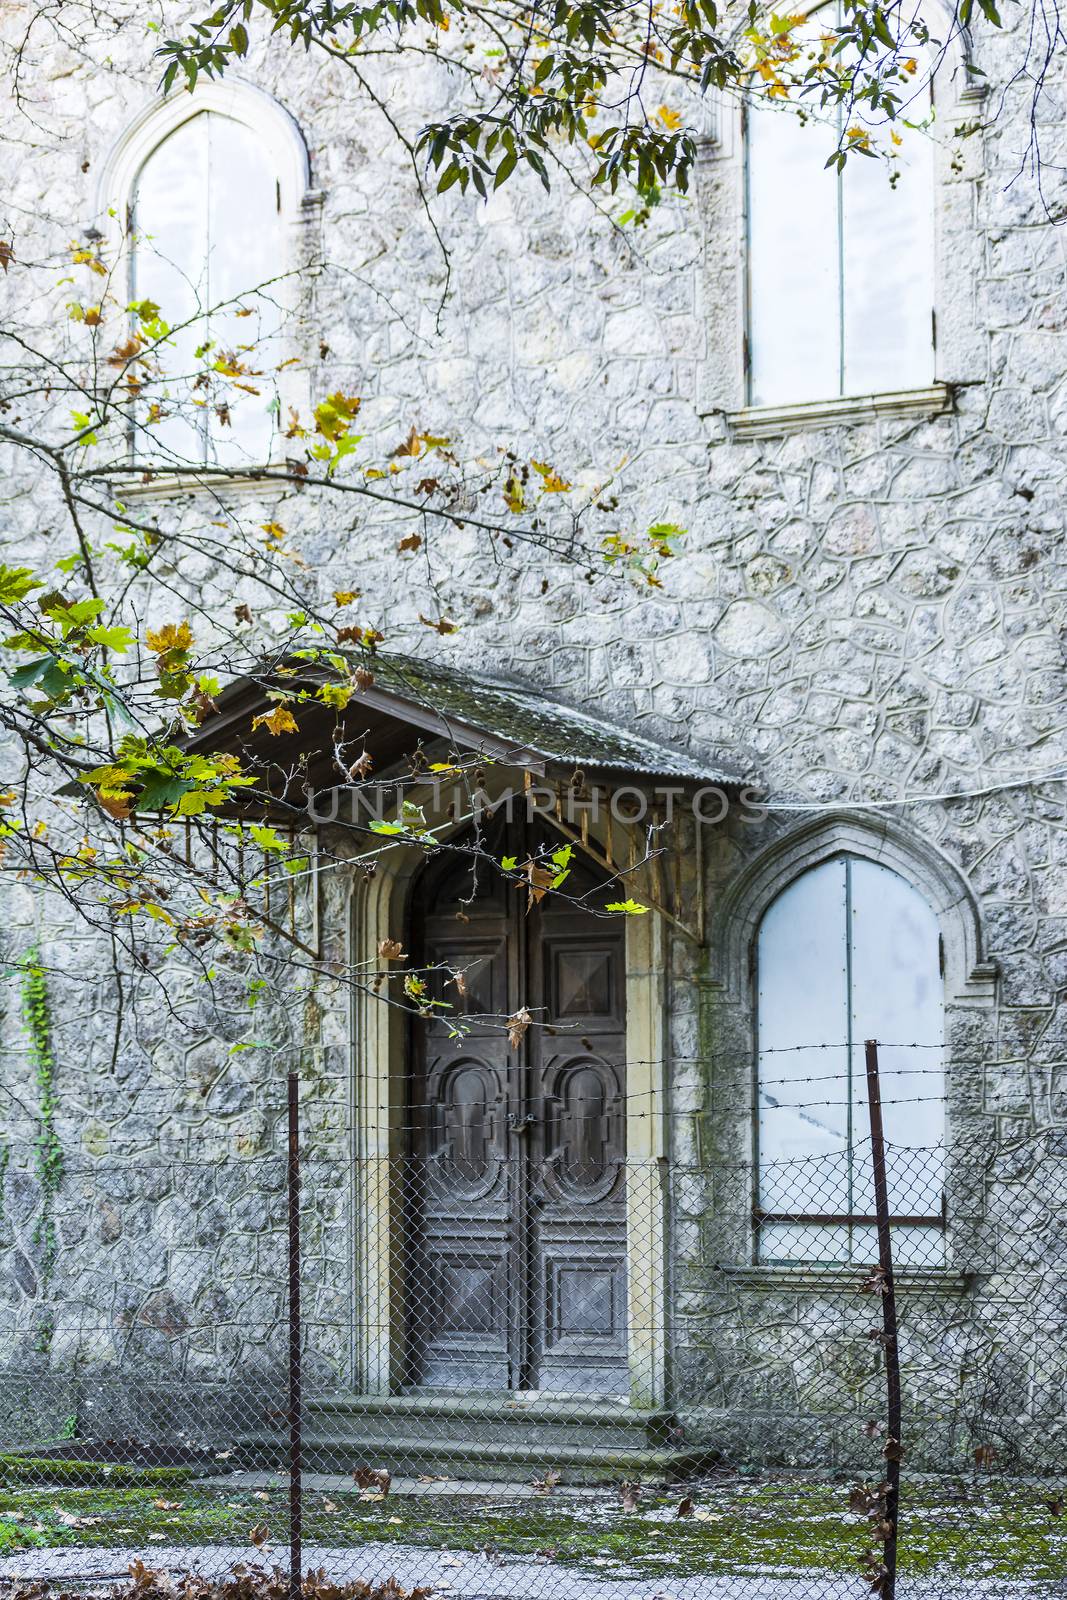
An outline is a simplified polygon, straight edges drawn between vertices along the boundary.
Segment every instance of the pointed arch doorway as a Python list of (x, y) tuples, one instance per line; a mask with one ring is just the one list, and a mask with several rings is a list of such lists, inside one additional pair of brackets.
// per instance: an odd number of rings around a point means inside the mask
[[(630, 1393), (627, 1266), (626, 937), (622, 919), (596, 914), (612, 895), (590, 865), (576, 856), (562, 893), (528, 906), (525, 893), (483, 865), (473, 874), (470, 858), (453, 856), (419, 874), (413, 889), (410, 948), (417, 964), (431, 970), (434, 999), (450, 1003), (436, 1021), (414, 1023), (410, 1045), (404, 1166), (403, 1389), (621, 1395)], [(491, 854), (523, 861), (545, 843), (528, 823), (494, 828)], [(509, 1040), (501, 1021), (526, 1007), (535, 1023)]]

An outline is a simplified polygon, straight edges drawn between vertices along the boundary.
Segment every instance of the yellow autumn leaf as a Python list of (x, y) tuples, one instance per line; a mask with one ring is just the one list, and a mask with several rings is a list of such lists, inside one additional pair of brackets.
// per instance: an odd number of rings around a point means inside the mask
[(517, 514), (523, 511), (526, 505), (524, 492), (522, 484), (518, 477), (512, 472), (504, 484), (503, 494), (504, 500), (510, 511)]
[(298, 725), (292, 714), (283, 706), (278, 706), (272, 712), (259, 715), (253, 718), (252, 727), (254, 733), (259, 726), (265, 727), (271, 735), (277, 736), (285, 732), (298, 732)]
[(156, 630), (150, 629), (146, 631), (146, 641), (149, 649), (158, 654), (164, 654), (172, 650), (186, 651), (192, 646), (193, 637), (189, 623), (184, 621), (178, 624), (169, 623)]
[(353, 603), (356, 599), (360, 598), (361, 591), (357, 590), (346, 590), (344, 591), (334, 591), (334, 596), (335, 604), (339, 607), (347, 606)]
[(681, 114), (665, 105), (661, 105), (658, 109), (656, 115), (670, 131), (676, 131), (682, 124)]
[(572, 484), (566, 481), (547, 463), (540, 462), (532, 459), (531, 464), (542, 478), (544, 493), (565, 493), (570, 491)]

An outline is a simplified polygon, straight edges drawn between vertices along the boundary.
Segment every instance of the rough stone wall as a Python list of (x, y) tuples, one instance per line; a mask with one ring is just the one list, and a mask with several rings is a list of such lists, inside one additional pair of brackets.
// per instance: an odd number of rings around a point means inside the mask
[[(726, 417), (744, 398), (739, 358), (741, 150), (733, 112), (725, 108), (686, 202), (665, 201), (642, 232), (622, 234), (564, 183), (551, 200), (521, 178), (483, 209), (450, 194), (434, 206), (452, 258), (447, 304), (444, 263), (388, 129), (340, 70), (283, 49), (262, 52), (246, 74), (289, 108), (302, 128), (322, 203), (307, 228), (321, 264), (301, 307), (310, 390), (362, 392), (367, 433), (389, 447), (413, 424), (464, 438), (473, 453), (513, 445), (594, 479), (617, 467), (618, 491), (636, 518), (671, 517), (690, 531), (661, 593), (579, 576), (522, 552), (491, 566), (475, 533), (429, 528), (444, 606), (464, 624), (453, 640), (430, 643), (465, 664), (533, 676), (569, 701), (697, 751), (728, 751), (757, 770), (770, 794), (839, 807), (977, 789), (992, 792), (889, 810), (901, 833), (946, 860), (974, 899), (981, 958), (997, 964), (996, 990), (953, 1016), (951, 1130), (972, 1161), (956, 1182), (1016, 1197), (1018, 1209), (1067, 1156), (1067, 817), (1061, 783), (996, 786), (1062, 764), (1066, 686), (1062, 646), (1067, 570), (1062, 534), (1067, 396), (1062, 238), (1019, 165), (1028, 135), (1023, 85), (1009, 85), (1023, 42), (1009, 33), (978, 41), (996, 120), (964, 145), (946, 137), (938, 178), (940, 374), (954, 385), (946, 414), (843, 422), (739, 440)], [(72, 1173), (56, 1203), (61, 1242), (80, 1250), (42, 1289), (32, 1155), (33, 1101), (13, 979), (9, 979), (3, 1081), (23, 1086), (29, 1117), (12, 1116), (0, 1250), (5, 1360), (61, 1368), (72, 1345), (37, 1334), (46, 1301), (64, 1304), (63, 1326), (125, 1316), (97, 1286), (124, 1284), (143, 1324), (166, 1287), (157, 1250), (249, 1250), (265, 1208), (272, 1229), (255, 1272), (243, 1261), (203, 1346), (160, 1338), (145, 1355), (190, 1375), (253, 1358), (240, 1329), (246, 1293), (262, 1327), (276, 1311), (280, 1075), (289, 1060), (331, 1061), (322, 1104), (339, 1097), (349, 1043), (346, 1004), (333, 996), (307, 1039), (293, 1015), (254, 1019), (205, 995), (199, 973), (174, 968), (165, 1005), (154, 978), (130, 976), (117, 1022), (107, 942), (72, 926), (63, 909), (21, 885), (9, 887), (4, 929), (12, 962), (38, 941), (53, 978), (60, 1136)], [(718, 972), (724, 929), (713, 921), (709, 958), (677, 944), (670, 979), (674, 1157), (706, 1174), (678, 1207), (674, 1237), (691, 1299), (679, 1301), (678, 1361), (722, 1408), (805, 1401), (780, 1359), (770, 1392), (757, 1371), (717, 1389), (730, 1305), (706, 1281), (725, 1249), (741, 1252), (739, 1188), (715, 1171), (741, 1162), (751, 1094), (751, 1011)], [(150, 38), (135, 27), (83, 48), (37, 34), (29, 114), (14, 118), (5, 188), (27, 260), (93, 222), (94, 173), (156, 83)], [(248, 520), (282, 520), (327, 592), (357, 582), (395, 645), (429, 652), (418, 596), (386, 522), (283, 493), (242, 501)], [(761, 828), (727, 827), (698, 885), (687, 851), (685, 891), (719, 902), (763, 849), (775, 849), (806, 820), (778, 812)], [(5, 555), (40, 560), (52, 521), (31, 478), (8, 479)], [(425, 115), (445, 103), (446, 76), (430, 64), (383, 84)], [(210, 609), (235, 598), (202, 560), (175, 560), (169, 580)], [(159, 1175), (173, 1155), (247, 1160), (257, 1179), (233, 1188), (232, 1164), (194, 1184)], [(808, 1302), (773, 1295), (761, 1303), (787, 1349)], [(347, 1260), (338, 1212), (329, 1244), (331, 1305), (345, 1304)], [(145, 1158), (114, 1187), (107, 1154), (119, 1142)], [(344, 946), (341, 891), (325, 910), (327, 939)], [(323, 1359), (346, 1367), (341, 1311)], [(230, 1057), (229, 1044), (267, 1032), (270, 1048)], [(1042, 131), (1052, 159), (1061, 135), (1050, 98)], [(1050, 163), (1044, 192), (1054, 208), (1062, 179)], [(180, 526), (180, 502), (162, 508)]]

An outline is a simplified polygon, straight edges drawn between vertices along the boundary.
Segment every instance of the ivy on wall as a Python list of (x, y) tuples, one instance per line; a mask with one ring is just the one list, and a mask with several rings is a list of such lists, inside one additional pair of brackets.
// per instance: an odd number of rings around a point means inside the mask
[(39, 1129), (35, 1143), (35, 1165), (42, 1189), (41, 1211), (34, 1233), (34, 1241), (42, 1246), (42, 1277), (46, 1283), (50, 1277), (56, 1260), (57, 1244), (54, 1216), (54, 1202), (64, 1171), (63, 1151), (55, 1126), (55, 1116), (58, 1103), (54, 1084), (55, 1066), (52, 1044), (52, 1028), (47, 985), (37, 946), (27, 951), (20, 964), (23, 1026), (28, 1039), (39, 1099)]

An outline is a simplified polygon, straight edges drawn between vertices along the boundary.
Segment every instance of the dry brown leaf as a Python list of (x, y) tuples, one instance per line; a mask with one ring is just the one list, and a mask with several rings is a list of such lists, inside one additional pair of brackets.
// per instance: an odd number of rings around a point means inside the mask
[(269, 1529), (266, 1524), (260, 1523), (252, 1527), (249, 1532), (249, 1538), (251, 1543), (257, 1547), (263, 1545), (269, 1539)]
[(685, 1496), (680, 1502), (677, 1509), (677, 1516), (680, 1518), (687, 1518), (692, 1517), (695, 1509), (694, 1502), (690, 1496)]
[(352, 1475), (353, 1481), (361, 1490), (373, 1490), (383, 1498), (388, 1495), (392, 1480), (392, 1473), (387, 1469), (376, 1469), (365, 1466), (361, 1466), (353, 1471)]
[[(399, 941), (391, 938), (385, 938), (378, 942), (378, 954), (381, 959), (392, 961), (397, 960), (407, 960), (407, 955)], [(372, 1469), (360, 1468), (356, 1472), (365, 1472)], [(355, 1481), (359, 1482), (358, 1476), (353, 1474)]]
[(524, 1006), (507, 1019), (507, 1034), (509, 1046), (514, 1049), (519, 1048), (525, 1035), (532, 1023), (533, 1019), (529, 1010)]

